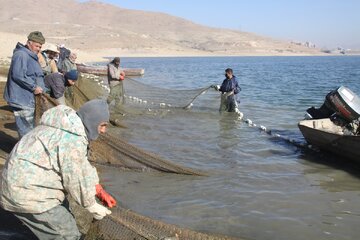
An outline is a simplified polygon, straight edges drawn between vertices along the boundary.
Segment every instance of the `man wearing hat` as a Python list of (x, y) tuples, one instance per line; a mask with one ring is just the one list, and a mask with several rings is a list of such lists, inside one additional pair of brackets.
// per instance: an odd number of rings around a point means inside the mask
[(41, 94), (44, 88), (44, 74), (39, 64), (37, 55), (40, 51), (42, 46), (45, 42), (45, 39), (39, 30), (29, 33), (27, 42), (25, 46), (19, 42), (14, 49), (6, 85), (3, 96), (12, 110), (14, 114), (18, 133), (20, 138), (34, 128), (34, 119), (35, 99), (34, 95)]
[(67, 72), (71, 70), (77, 70), (76, 60), (77, 58), (77, 54), (74, 52), (70, 51), (69, 56), (68, 56), (63, 60), (61, 70), (63, 72)]
[(70, 87), (74, 85), (78, 78), (78, 74), (77, 70), (70, 70), (63, 75), (63, 74), (56, 72), (58, 73), (52, 73), (46, 76), (45, 77), (44, 82), (45, 80), (45, 85), (51, 97), (56, 99), (60, 104), (65, 105), (65, 99), (64, 95), (65, 89), (66, 87)]
[(124, 92), (123, 81), (125, 77), (125, 74), (120, 67), (120, 59), (119, 57), (115, 57), (108, 65), (108, 81), (110, 88), (110, 92), (109, 96), (107, 100), (108, 104), (111, 104), (112, 101), (115, 100), (115, 106), (119, 104), (125, 103), (124, 102)]
[(42, 48), (45, 49), (40, 53), (38, 54), (39, 62), (40, 65), (43, 70), (45, 76), (51, 73), (59, 72), (58, 71), (57, 64), (55, 60), (58, 56), (59, 55), (59, 51), (56, 45), (52, 44), (46, 44), (46, 46)]
[(216, 90), (221, 92), (221, 101), (219, 111), (235, 112), (241, 120), (243, 117), (243, 113), (239, 111), (238, 107), (238, 103), (240, 103), (240, 101), (238, 97), (239, 92), (241, 91), (241, 87), (240, 87), (236, 77), (237, 76), (233, 75), (233, 71), (230, 67), (225, 70), (225, 78), (223, 81), (221, 86), (219, 85), (212, 85), (212, 87)]

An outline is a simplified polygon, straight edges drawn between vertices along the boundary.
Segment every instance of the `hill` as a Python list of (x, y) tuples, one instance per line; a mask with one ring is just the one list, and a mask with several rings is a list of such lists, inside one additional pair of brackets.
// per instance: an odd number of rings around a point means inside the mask
[[(225, 29), (207, 27), (181, 18), (162, 13), (124, 9), (116, 6), (95, 1), (90, 1), (81, 3), (74, 0), (20, 0), (14, 1), (0, 0), (0, 30), (2, 34), (8, 33), (20, 35), (25, 37), (30, 32), (34, 30), (41, 30), (48, 42), (63, 43), (71, 48), (93, 53), (100, 53), (107, 56), (122, 55), (217, 55), (313, 55), (320, 54), (320, 50), (261, 36), (251, 33)], [(26, 41), (20, 39), (17, 41)]]

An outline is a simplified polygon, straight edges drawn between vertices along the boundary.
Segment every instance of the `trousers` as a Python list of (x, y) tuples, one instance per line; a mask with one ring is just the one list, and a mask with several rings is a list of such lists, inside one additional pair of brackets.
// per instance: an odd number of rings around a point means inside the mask
[(20, 138), (21, 138), (27, 133), (31, 131), (34, 127), (34, 115), (35, 109), (33, 108), (22, 108), (12, 107), (12, 110), (14, 114), (15, 118), (15, 122), (16, 124), (19, 137)]
[(115, 105), (122, 104), (126, 103), (125, 102), (124, 93), (123, 81), (111, 81), (109, 85), (110, 85), (110, 93), (106, 103), (110, 104), (114, 99), (115, 101)]
[(66, 203), (62, 205), (59, 205), (43, 213), (36, 214), (28, 213), (14, 213), (14, 215), (22, 221), (40, 240), (77, 240), (81, 238), (81, 235), (77, 227), (76, 222)]
[(236, 97), (233, 95), (228, 96), (227, 94), (222, 94), (221, 97), (221, 101), (219, 111), (221, 112), (225, 111), (230, 112), (237, 112), (238, 110), (238, 104), (236, 100)]

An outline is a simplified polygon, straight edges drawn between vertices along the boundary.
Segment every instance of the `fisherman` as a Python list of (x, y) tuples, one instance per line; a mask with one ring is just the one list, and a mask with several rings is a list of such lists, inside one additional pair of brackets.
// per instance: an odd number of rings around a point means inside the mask
[(68, 72), (72, 70), (77, 70), (76, 62), (77, 56), (78, 55), (74, 52), (70, 52), (69, 55), (70, 56), (65, 57), (65, 58), (62, 63), (61, 71), (64, 73)]
[(96, 169), (90, 165), (87, 157), (89, 142), (98, 138), (99, 134), (106, 132), (106, 128), (109, 121), (109, 113), (108, 106), (105, 100), (95, 99), (86, 103), (76, 112), (72, 108), (62, 105), (51, 108), (44, 113), (38, 126), (22, 138), (15, 146), (6, 161), (2, 175), (2, 186), (0, 190), (0, 203), (1, 207), (13, 213), (18, 218), (40, 239), (80, 239), (81, 235), (78, 229), (74, 218), (69, 209), (65, 195), (69, 194), (77, 203), (89, 211), (97, 221), (112, 213), (109, 209), (97, 203), (95, 196), (106, 206), (110, 208), (116, 206), (116, 200), (109, 195), (100, 185)]
[(58, 72), (58, 70), (56, 60), (57, 59), (59, 55), (59, 51), (56, 45), (52, 44), (46, 44), (43, 51), (42, 52), (38, 54), (39, 62), (40, 65), (43, 70), (45, 76), (50, 74), (53, 73)]
[(71, 51), (70, 50), (66, 48), (64, 44), (59, 44), (61, 45), (57, 45), (59, 50), (59, 57), (57, 62), (57, 66), (59, 71), (60, 72), (64, 73), (64, 70), (62, 69), (65, 59), (69, 57)]
[(78, 78), (78, 74), (77, 70), (70, 70), (63, 75), (62, 73), (53, 73), (46, 76), (44, 80), (45, 81), (45, 85), (51, 97), (56, 99), (60, 104), (65, 105), (65, 100), (64, 93), (66, 88), (74, 85)]
[(25, 46), (18, 42), (14, 50), (9, 71), (6, 85), (3, 96), (14, 113), (19, 139), (34, 128), (35, 95), (42, 93), (44, 88), (44, 74), (38, 62), (38, 57), (37, 55), (40, 51), (42, 46), (45, 42), (45, 39), (42, 34), (39, 30), (29, 33), (27, 42)]
[(120, 67), (120, 59), (119, 57), (115, 57), (108, 65), (108, 83), (110, 87), (110, 92), (109, 96), (107, 100), (108, 104), (111, 104), (114, 99), (115, 101), (115, 107), (119, 104), (123, 104), (125, 102), (124, 99), (124, 92), (123, 81), (125, 77), (125, 74)]
[(223, 81), (222, 85), (212, 85), (212, 87), (221, 92), (221, 101), (219, 110), (220, 112), (225, 111), (230, 112), (234, 112), (238, 114), (241, 119), (244, 115), (239, 111), (238, 106), (238, 102), (240, 102), (237, 95), (241, 90), (235, 75), (233, 75), (233, 71), (230, 67), (225, 70), (225, 77), (226, 77)]

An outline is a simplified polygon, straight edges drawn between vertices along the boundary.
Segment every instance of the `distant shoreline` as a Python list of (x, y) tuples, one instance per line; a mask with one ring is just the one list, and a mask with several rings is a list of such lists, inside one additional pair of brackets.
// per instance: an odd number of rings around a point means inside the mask
[[(299, 57), (310, 56), (308, 57), (317, 56), (360, 56), (360, 51), (344, 55), (332, 53), (324, 53), (320, 52), (313, 54), (306, 52), (302, 53), (296, 52), (297, 53), (287, 52), (278, 52), (275, 50), (269, 50), (269, 52), (244, 52), (240, 54), (229, 54), (225, 55), (220, 53), (215, 53), (195, 51), (177, 51), (173, 49), (159, 49), (150, 51), (145, 49), (126, 49), (126, 50), (119, 48), (106, 48), (102, 49), (72, 49), (78, 56), (77, 62), (80, 63), (107, 62), (109, 58), (117, 56), (131, 58), (152, 58), (161, 57), (165, 58), (186, 57)], [(23, 43), (26, 41), (26, 36), (12, 33), (0, 32), (0, 59), (3, 61), (8, 61), (10, 60), (15, 47), (18, 42)], [(71, 49), (71, 45), (66, 47)]]

